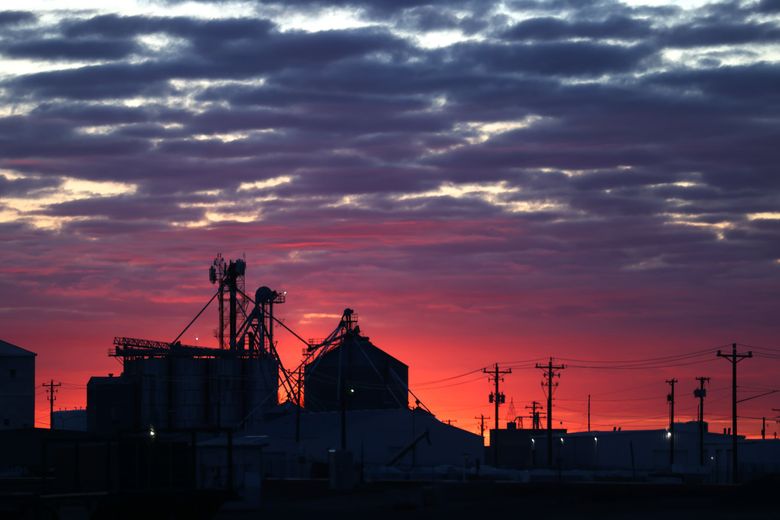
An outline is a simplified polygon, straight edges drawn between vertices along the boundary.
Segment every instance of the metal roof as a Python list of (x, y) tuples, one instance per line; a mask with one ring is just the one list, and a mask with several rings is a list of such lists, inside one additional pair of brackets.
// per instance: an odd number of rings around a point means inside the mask
[(37, 356), (37, 354), (2, 340), (0, 340), (0, 356), (11, 357), (16, 357)]

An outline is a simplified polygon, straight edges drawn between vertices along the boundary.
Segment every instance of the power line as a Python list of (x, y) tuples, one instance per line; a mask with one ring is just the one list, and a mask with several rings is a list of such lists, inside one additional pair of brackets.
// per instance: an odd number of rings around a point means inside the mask
[(694, 365), (712, 362), (712, 360), (704, 359), (698, 359), (685, 362), (660, 364), (646, 364), (642, 365), (638, 364), (634, 365), (585, 365), (569, 364), (569, 368), (604, 370), (643, 370), (667, 368), (674, 368)]
[(755, 350), (765, 350), (780, 353), (780, 347), (765, 347), (750, 345), (742, 343), (737, 343), (737, 345)]
[[(479, 381), (482, 381), (482, 376), (481, 376), (463, 381), (455, 382), (447, 384), (425, 387), (420, 390), (427, 391), (436, 390), (469, 384)], [(415, 387), (419, 387), (419, 385), (415, 385)]]
[(465, 377), (473, 374), (480, 373), (484, 370), (484, 366), (479, 368), (457, 375), (434, 380), (417, 383), (414, 385), (418, 388), (421, 386), (426, 386), (430, 384), (435, 384)]
[(653, 363), (702, 356), (716, 351), (718, 347), (715, 347), (694, 351), (686, 353), (655, 357), (617, 360), (585, 359), (560, 357), (559, 359), (566, 361), (582, 362), (586, 363), (621, 364)]

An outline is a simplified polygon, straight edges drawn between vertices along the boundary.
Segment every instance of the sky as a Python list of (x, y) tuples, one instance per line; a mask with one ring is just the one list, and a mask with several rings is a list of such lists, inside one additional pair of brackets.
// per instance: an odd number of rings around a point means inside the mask
[[(377, 345), (408, 364), (412, 389), (439, 418), (476, 432), (480, 413), (492, 418), (491, 385), (480, 369), (496, 363), (513, 370), (501, 384), (508, 403), (499, 413), (502, 423), (544, 397), (537, 362), (565, 363), (555, 394), (555, 422), (574, 431), (585, 429), (587, 396), (591, 394), (593, 428), (663, 428), (667, 421), (667, 379), (677, 378), (678, 418), (696, 417), (695, 376), (712, 377), (706, 407), (714, 431), (729, 425), (731, 365), (714, 353), (736, 342), (755, 357), (740, 363), (740, 398), (778, 389), (780, 284), (780, 2), (772, 0), (707, 2), (524, 0), (177, 1), (11, 0), (0, 17), (0, 338), (37, 352), (37, 425), (48, 425), (43, 381), (62, 381), (55, 408), (84, 407), (88, 377), (122, 370), (107, 354), (115, 335), (171, 341), (215, 291), (206, 273), (215, 255), (247, 258), (247, 287), (266, 285), (288, 293), (277, 314), (302, 337), (325, 337), (346, 306), (358, 311), (361, 329)], [(741, 404), (741, 432), (758, 436), (763, 415), (774, 433), (780, 393)], [(181, 338), (186, 344), (213, 345), (217, 310), (210, 310)], [(293, 337), (279, 335), (279, 350), (287, 367), (297, 366), (302, 348)]]

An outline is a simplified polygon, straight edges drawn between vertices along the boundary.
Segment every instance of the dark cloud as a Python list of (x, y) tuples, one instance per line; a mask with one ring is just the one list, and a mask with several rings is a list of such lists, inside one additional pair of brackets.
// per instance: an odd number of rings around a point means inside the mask
[(153, 96), (161, 96), (170, 91), (165, 82), (172, 70), (167, 72), (165, 65), (151, 64), (134, 64), (117, 63), (115, 64), (93, 65), (76, 68), (35, 73), (20, 77), (10, 81), (9, 85), (14, 88), (18, 97), (35, 96), (42, 99), (57, 98), (69, 98), (79, 100), (119, 99), (144, 95)]
[(31, 177), (21, 178), (13, 178), (9, 179), (4, 176), (0, 176), (0, 197), (17, 197), (34, 196), (33, 192), (37, 190), (48, 188), (52, 188), (58, 185), (58, 180), (52, 179)]
[[(713, 101), (718, 100), (723, 103), (740, 105), (743, 110), (752, 108), (758, 112), (762, 111), (761, 106), (767, 107), (767, 103), (775, 107), (780, 99), (777, 88), (780, 84), (780, 68), (775, 65), (767, 63), (758, 63), (744, 66), (729, 66), (701, 69), (680, 69), (652, 76), (649, 81), (656, 84), (681, 89), (711, 97)], [(757, 100), (761, 100), (762, 105), (757, 104)]]
[(101, 36), (109, 38), (128, 37), (158, 33), (206, 42), (210, 41), (218, 43), (235, 40), (263, 38), (268, 35), (275, 25), (272, 21), (263, 19), (241, 18), (218, 20), (202, 20), (185, 17), (164, 17), (124, 16), (109, 14), (83, 19), (62, 22), (62, 33), (68, 37)]
[(116, 63), (84, 66), (79, 68), (42, 72), (23, 76), (10, 81), (9, 85), (17, 90), (17, 95), (24, 96), (34, 93), (42, 97), (63, 97), (82, 100), (95, 99), (113, 99), (137, 96), (159, 96), (171, 92), (167, 82), (173, 79), (240, 79), (290, 68), (323, 66), (349, 58), (377, 52), (391, 53), (404, 52), (407, 44), (387, 32), (371, 29), (329, 31), (314, 33), (277, 33), (272, 36), (264, 35), (259, 39), (220, 40), (220, 44), (212, 44), (206, 39), (193, 39), (191, 47), (180, 55), (134, 63)]
[(126, 57), (136, 52), (139, 48), (135, 42), (124, 40), (92, 39), (74, 40), (63, 38), (47, 38), (38, 40), (26, 41), (3, 46), (0, 45), (0, 53), (15, 58), (33, 58), (45, 60), (102, 60), (106, 59), (113, 60)]
[(780, 1), (776, 0), (760, 0), (757, 7), (760, 12), (769, 13), (780, 12)]
[(33, 12), (19, 11), (0, 11), (0, 27), (12, 25), (33, 23), (37, 20), (37, 16)]
[(149, 143), (137, 140), (118, 138), (112, 135), (86, 134), (78, 132), (67, 122), (30, 119), (19, 116), (0, 118), (0, 154), (5, 159), (31, 157), (56, 157), (113, 156), (120, 154), (140, 152), (149, 149)]
[(574, 21), (552, 17), (541, 17), (528, 19), (518, 23), (504, 33), (503, 37), (512, 40), (555, 40), (575, 38), (636, 40), (653, 35), (652, 26), (648, 20), (634, 18), (627, 16), (612, 16), (603, 20), (578, 20)]
[(127, 196), (105, 197), (75, 200), (51, 205), (37, 213), (42, 215), (64, 217), (76, 217), (85, 216), (106, 219), (111, 222), (150, 221), (157, 222), (160, 227), (175, 222), (197, 221), (203, 218), (204, 209), (195, 207), (180, 206), (179, 203), (190, 204), (198, 200), (173, 196), (156, 196), (142, 195), (140, 196)]
[(780, 39), (780, 28), (774, 23), (761, 23), (721, 21), (717, 20), (709, 23), (686, 24), (673, 27), (667, 31), (661, 33), (661, 40), (666, 46), (683, 48), (754, 43), (777, 43)]
[(637, 68), (641, 61), (653, 55), (655, 51), (652, 47), (643, 45), (633, 45), (629, 46), (583, 42), (559, 42), (551, 43), (546, 42), (535, 44), (514, 44), (506, 45), (466, 44), (458, 45), (453, 51), (456, 57), (460, 57), (472, 66), (478, 66), (492, 72), (527, 72), (548, 75), (575, 76), (581, 75), (588, 76), (627, 71)]
[(79, 125), (92, 126), (115, 125), (133, 123), (139, 123), (152, 121), (165, 122), (185, 117), (190, 113), (183, 111), (179, 111), (165, 107), (132, 107), (102, 104), (80, 103), (71, 103), (66, 104), (46, 103), (41, 104), (31, 111), (32, 118), (42, 120), (60, 120)]

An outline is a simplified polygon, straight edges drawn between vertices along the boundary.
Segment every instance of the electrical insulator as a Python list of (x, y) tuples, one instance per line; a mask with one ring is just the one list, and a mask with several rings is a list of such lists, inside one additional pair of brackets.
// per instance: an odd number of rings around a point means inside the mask
[(494, 401), (494, 394), (491, 392), (489, 395), (489, 403), (493, 403)]

